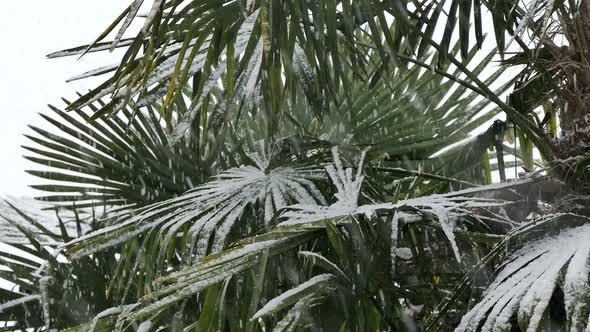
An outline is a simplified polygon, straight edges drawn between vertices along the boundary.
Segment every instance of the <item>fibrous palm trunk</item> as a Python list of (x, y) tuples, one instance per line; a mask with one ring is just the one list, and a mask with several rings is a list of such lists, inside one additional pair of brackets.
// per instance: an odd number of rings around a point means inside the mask
[(559, 22), (561, 32), (567, 41), (568, 45), (560, 48), (552, 66), (558, 69), (558, 77), (560, 84), (557, 93), (559, 105), (559, 117), (561, 132), (560, 136), (556, 140), (556, 156), (563, 160), (579, 158), (584, 155), (590, 146), (590, 95), (590, 0), (583, 0), (578, 8), (571, 10), (568, 16), (560, 16)]

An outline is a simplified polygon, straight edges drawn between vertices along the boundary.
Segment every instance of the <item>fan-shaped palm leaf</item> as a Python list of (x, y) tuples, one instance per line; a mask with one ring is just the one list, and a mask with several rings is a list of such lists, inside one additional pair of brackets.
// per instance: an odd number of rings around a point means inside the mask
[[(548, 234), (526, 242), (506, 259), (495, 280), (487, 289), (483, 299), (465, 315), (456, 331), (509, 331), (513, 325), (518, 325), (522, 330), (531, 331), (542, 329), (553, 330), (563, 328), (572, 331), (580, 331), (588, 328), (588, 316), (590, 309), (588, 302), (590, 268), (588, 261), (590, 255), (588, 218), (582, 216), (566, 214), (552, 217), (546, 217), (544, 223), (559, 221), (573, 226), (562, 229), (555, 235)], [(553, 314), (564, 309), (565, 317)], [(562, 294), (561, 308), (557, 294)], [(551, 303), (551, 312), (548, 311)]]
[[(60, 133), (53, 133), (39, 127), (31, 126), (36, 135), (25, 135), (34, 143), (24, 147), (30, 153), (26, 158), (41, 166), (41, 170), (29, 170), (30, 174), (53, 182), (45, 184), (34, 185), (31, 187), (53, 194), (39, 197), (41, 199), (70, 209), (74, 205), (78, 208), (102, 206), (140, 206), (179, 195), (203, 181), (207, 176), (207, 155), (197, 156), (195, 152), (194, 140), (189, 137), (185, 142), (174, 147), (168, 147), (168, 141), (161, 123), (161, 117), (151, 108), (140, 110), (136, 107), (122, 110), (119, 115), (106, 119), (88, 122), (89, 114), (95, 106), (91, 105), (88, 110), (76, 110), (75, 114), (67, 113), (55, 107), (50, 107), (53, 114), (40, 114), (44, 119)], [(217, 143), (213, 140), (209, 143), (200, 148), (209, 148), (213, 154)]]

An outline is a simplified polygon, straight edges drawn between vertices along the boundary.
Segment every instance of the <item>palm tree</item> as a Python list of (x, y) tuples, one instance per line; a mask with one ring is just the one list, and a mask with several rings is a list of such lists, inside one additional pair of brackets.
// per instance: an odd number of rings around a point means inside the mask
[[(26, 158), (40, 166), (29, 172), (47, 182), (32, 187), (43, 191), (44, 213), (29, 204), (8, 201), (2, 208), (0, 276), (11, 283), (0, 290), (2, 330), (131, 331), (423, 331), (581, 331), (590, 325), (590, 236), (588, 202), (588, 99), (588, 10), (586, 1), (555, 2), (481, 1), (278, 1), (154, 0), (140, 16), (143, 0), (134, 0), (93, 43), (51, 54), (50, 58), (124, 48), (125, 53), (119, 65), (100, 68), (74, 78), (108, 75), (102, 85), (42, 115), (48, 127), (31, 127)], [(144, 23), (135, 37), (126, 37), (132, 21), (142, 18)], [(482, 27), (489, 18), (493, 23), (495, 42), (487, 40)], [(516, 179), (507, 180), (509, 173), (523, 169)], [(494, 44), (495, 49), (487, 54), (482, 46)], [(506, 68), (520, 73), (510, 78)]]

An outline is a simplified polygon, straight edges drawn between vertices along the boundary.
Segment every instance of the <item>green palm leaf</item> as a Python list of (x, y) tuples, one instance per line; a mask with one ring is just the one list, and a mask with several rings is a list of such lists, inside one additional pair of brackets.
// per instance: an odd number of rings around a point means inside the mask
[[(588, 261), (589, 256), (587, 217), (566, 214), (546, 217), (532, 225), (524, 226), (522, 232), (529, 228), (537, 228), (543, 224), (554, 224), (559, 221), (566, 222), (573, 226), (561, 230), (555, 235), (545, 233), (543, 237), (529, 240), (505, 259), (505, 263), (479, 303), (472, 308), (462, 319), (456, 331), (470, 331), (483, 322), (482, 331), (509, 331), (514, 324), (525, 330), (566, 328), (571, 331), (582, 330), (587, 327), (588, 313)], [(563, 294), (562, 304), (555, 303), (551, 305), (553, 311), (549, 313), (550, 301), (554, 301), (555, 293)], [(560, 304), (565, 313), (563, 317), (553, 314), (558, 311)]]

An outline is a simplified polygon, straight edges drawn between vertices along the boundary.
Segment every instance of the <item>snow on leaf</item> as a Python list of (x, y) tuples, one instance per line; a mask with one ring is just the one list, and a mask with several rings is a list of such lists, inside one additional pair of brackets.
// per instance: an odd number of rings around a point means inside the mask
[[(323, 206), (299, 204), (289, 206), (290, 210), (281, 215), (286, 219), (278, 226), (285, 226), (306, 223), (324, 219), (329, 219), (351, 215), (365, 215), (369, 217), (379, 210), (392, 210), (404, 207), (410, 207), (431, 213), (442, 219), (445, 225), (440, 225), (448, 230), (453, 228), (453, 219), (465, 214), (465, 209), (480, 207), (492, 207), (502, 205), (502, 201), (487, 198), (463, 196), (465, 194), (472, 194), (488, 190), (504, 188), (504, 186), (483, 186), (471, 191), (471, 189), (444, 194), (440, 194), (401, 200), (395, 203), (383, 203), (363, 205), (358, 206), (358, 200), (363, 179), (362, 173), (362, 157), (357, 170), (357, 174), (353, 177), (351, 168), (344, 169), (340, 160), (337, 150), (335, 150), (334, 157), (335, 163), (326, 167), (327, 173), (338, 191), (335, 195), (337, 201), (329, 206)], [(454, 237), (445, 233), (449, 237)]]
[(136, 0), (129, 6), (129, 12), (125, 20), (117, 33), (117, 34), (110, 47), (110, 51), (112, 52), (120, 41), (122, 39), (123, 35), (131, 24), (138, 12), (144, 0)]
[(141, 323), (137, 329), (137, 331), (135, 332), (148, 332), (150, 329), (152, 325), (152, 322), (148, 320)]
[(239, 54), (242, 53), (247, 44), (254, 29), (257, 20), (259, 15), (259, 9), (257, 9), (248, 16), (245, 20), (240, 27), (237, 34), (236, 41), (236, 50), (235, 54)]
[(435, 215), (436, 215), (438, 220), (445, 235), (448, 239), (451, 244), (455, 257), (459, 263), (461, 261), (461, 257), (455, 240), (454, 231), (455, 227), (453, 219), (449, 217), (449, 214), (447, 210), (443, 205), (436, 204), (432, 204), (426, 208), (431, 211)]
[(151, 8), (145, 20), (141, 30), (141, 34), (145, 36), (146, 35), (147, 35), (148, 30), (155, 18), (161, 7), (163, 0), (155, 0), (153, 3)]
[[(362, 167), (365, 153), (361, 156), (357, 171), (354, 177), (352, 168), (345, 169), (340, 159), (338, 149), (333, 148), (334, 163), (325, 168), (336, 189), (336, 202), (328, 206), (297, 204), (289, 206), (289, 209), (280, 216), (284, 219), (278, 226), (287, 226), (307, 223), (320, 220), (326, 220), (354, 215), (364, 215), (371, 218), (379, 210), (398, 210), (402, 208), (413, 208), (418, 210), (422, 213), (431, 213), (437, 218), (441, 229), (451, 244), (456, 259), (460, 262), (461, 258), (455, 239), (454, 231), (457, 218), (470, 213), (467, 208), (482, 208), (502, 205), (503, 202), (493, 199), (477, 197), (468, 197), (464, 195), (504, 188), (504, 186), (494, 185), (444, 194), (439, 194), (402, 200), (395, 203), (368, 204), (359, 206), (358, 201), (363, 180)], [(393, 225), (391, 237), (392, 241), (391, 256), (392, 264), (395, 264), (396, 257), (395, 253), (397, 237), (397, 225)], [(394, 217), (391, 223), (395, 224), (399, 221)], [(396, 215), (400, 215), (400, 211), (396, 211)]]
[[(209, 77), (203, 86), (200, 97), (193, 104), (176, 125), (170, 139), (170, 145), (175, 144), (181, 138), (191, 125), (203, 103), (211, 90), (217, 83), (227, 66), (227, 62), (222, 62)], [(240, 54), (244, 52), (246, 48), (254, 27), (256, 21), (258, 17), (258, 10), (248, 16), (239, 29), (234, 47), (235, 47), (235, 54)], [(254, 67), (248, 75), (255, 75), (252, 83), (249, 82), (253, 78), (248, 76), (247, 83), (246, 91), (252, 91), (255, 89), (249, 85), (255, 85), (262, 58), (262, 54), (254, 54), (253, 57), (257, 56), (259, 58), (254, 58)], [(176, 61), (173, 63), (170, 58), (167, 65), (163, 67), (166, 69), (166, 77), (171, 75)], [(206, 55), (202, 55), (201, 61), (204, 63)], [(192, 64), (191, 69), (190, 74), (192, 70)]]
[(135, 309), (141, 305), (141, 303), (131, 303), (126, 305), (125, 305), (119, 314), (115, 323), (113, 331), (119, 332), (124, 331), (124, 326), (126, 322), (126, 317)]
[[(260, 39), (251, 57), (247, 67), (241, 75), (240, 85), (244, 87), (242, 93), (246, 101), (252, 101), (252, 97), (257, 93), (256, 87), (257, 80), (259, 75), (262, 62), (263, 54), (263, 46), (262, 39)], [(238, 97), (238, 93), (234, 97), (234, 99)]]
[(247, 207), (256, 203), (267, 222), (271, 220), (276, 210), (290, 203), (304, 202), (308, 204), (324, 202), (316, 199), (319, 191), (310, 179), (317, 179), (320, 174), (319, 170), (296, 167), (278, 167), (271, 169), (262, 169), (252, 166), (243, 166), (227, 170), (218, 175), (216, 179), (195, 188), (178, 197), (143, 208), (128, 216), (114, 216), (112, 220), (118, 220), (111, 226), (107, 226), (71, 242), (66, 245), (74, 251), (77, 258), (118, 244), (155, 227), (161, 227), (162, 239), (161, 248), (165, 248), (181, 227), (188, 225), (189, 247), (197, 250), (194, 260), (198, 260), (207, 254), (209, 241), (213, 239), (213, 250), (217, 251), (222, 249), (226, 236), (234, 225), (241, 217)]
[(50, 330), (50, 311), (49, 304), (50, 306), (49, 287), (49, 283), (52, 277), (48, 276), (44, 276), (39, 279), (39, 287), (41, 294), (41, 298), (43, 313), (43, 315), (47, 330)]
[(397, 251), (397, 245), (399, 233), (399, 221), (401, 212), (396, 212), (393, 217), (391, 221), (390, 228), (390, 237), (391, 241), (390, 252), (390, 256), (392, 272), (392, 276), (395, 272), (396, 262), (398, 256)]
[(225, 63), (221, 63), (217, 69), (211, 74), (207, 80), (204, 85), (200, 96), (198, 99), (182, 117), (178, 122), (174, 128), (172, 133), (169, 139), (169, 145), (171, 146), (178, 142), (184, 135), (191, 125), (195, 119), (199, 109), (200, 109), (209, 93), (215, 86), (223, 73), (225, 71), (226, 65)]
[(251, 320), (255, 320), (282, 309), (304, 298), (308, 295), (331, 288), (327, 285), (333, 280), (334, 276), (330, 274), (320, 274), (322, 275), (317, 275), (294, 288), (289, 290), (274, 298), (267, 303), (259, 310), (254, 314)]
[[(0, 242), (12, 244), (30, 244), (29, 240), (24, 233), (14, 226), (12, 223), (17, 223), (26, 230), (38, 236), (39, 241), (43, 244), (48, 245), (55, 245), (56, 241), (32, 224), (22, 215), (11, 206), (13, 206), (28, 217), (55, 234), (60, 234), (59, 223), (55, 210), (42, 210), (51, 207), (51, 205), (25, 197), (8, 197), (0, 198)], [(64, 222), (67, 230), (70, 235), (76, 234), (76, 224), (72, 221), (75, 217), (72, 212), (65, 210), (59, 210), (59, 216)]]
[(311, 302), (314, 297), (313, 294), (301, 298), (288, 312), (274, 327), (273, 332), (281, 332), (294, 331), (301, 316), (309, 307)]
[(354, 214), (358, 206), (358, 198), (364, 177), (361, 170), (363, 166), (365, 152), (362, 153), (358, 166), (356, 175), (353, 179), (352, 172), (352, 168), (344, 169), (339, 154), (338, 150), (336, 147), (332, 149), (334, 159), (334, 163), (326, 166), (326, 170), (332, 182), (336, 187), (337, 191), (334, 195), (337, 201), (329, 206), (325, 206), (301, 204), (293, 205), (289, 206), (290, 210), (281, 215), (288, 219), (278, 225), (284, 226), (314, 221), (322, 219), (330, 219), (336, 217)]
[(402, 259), (407, 260), (411, 259), (413, 256), (413, 254), (410, 248), (405, 247), (401, 247), (394, 250), (396, 251), (394, 252), (396, 256)]
[[(155, 67), (147, 81), (146, 86), (150, 86), (159, 82), (168, 80), (173, 73), (180, 54), (177, 53), (162, 62)], [(206, 54), (203, 52), (208, 49), (210, 44), (210, 40), (205, 40), (198, 51), (198, 53), (190, 64), (188, 75), (192, 75), (202, 69), (206, 61)], [(183, 68), (188, 64), (188, 57), (183, 60)], [(161, 89), (163, 89), (162, 96), (166, 93), (168, 87), (166, 86)], [(197, 47), (197, 45), (192, 45), (192, 47)]]
[(92, 332), (95, 331), (97, 325), (100, 320), (100, 319), (111, 316), (118, 315), (122, 313), (125, 307), (126, 306), (123, 306), (119, 307), (112, 307), (102, 311), (95, 316), (92, 321), (89, 328), (88, 327), (88, 332)]
[[(157, 49), (153, 52), (167, 55), (166, 59), (157, 64), (145, 80), (145, 84), (137, 85), (131, 89), (127, 88), (117, 91), (115, 82), (106, 85), (86, 102), (80, 104), (78, 108), (85, 107), (105, 96), (112, 94), (113, 99), (120, 98), (135, 97), (138, 93), (143, 92), (138, 100), (138, 106), (144, 106), (156, 101), (165, 95), (168, 90), (168, 86), (159, 86), (148, 92), (146, 88), (169, 81), (174, 72), (180, 54), (178, 50), (183, 43), (177, 43), (162, 49)], [(245, 19), (239, 29), (234, 47), (237, 55), (242, 54), (246, 48), (255, 26), (258, 16), (258, 9)], [(182, 67), (189, 67), (186, 76), (190, 77), (202, 70), (207, 62), (207, 51), (211, 40), (210, 36), (204, 41), (192, 62), (188, 63), (188, 59), (183, 59)], [(163, 0), (155, 0), (139, 34), (146, 35), (160, 9)], [(227, 61), (221, 61), (217, 67), (217, 71), (212, 74), (205, 86), (210, 88), (216, 84), (218, 79), (227, 66)], [(194, 117), (194, 112), (188, 112), (187, 117), (177, 125), (175, 137), (179, 136), (178, 132), (184, 133), (188, 128), (187, 122)], [(100, 50), (109, 48), (113, 45), (129, 45), (134, 39), (118, 41), (101, 46)], [(197, 109), (201, 106), (203, 98), (208, 94), (208, 90), (203, 89), (202, 98), (196, 101), (191, 110)], [(112, 68), (100, 68), (80, 76), (96, 75)], [(50, 54), (51, 57), (63, 56), (81, 53), (72, 51)], [(128, 74), (121, 77), (120, 82), (128, 82), (132, 76)], [(220, 58), (227, 54), (226, 48), (220, 54)], [(188, 44), (192, 47), (196, 47), (196, 40)], [(130, 18), (135, 7), (134, 6), (128, 16)], [(126, 19), (122, 28), (128, 23)], [(140, 0), (135, 0), (138, 4)]]
[(144, 297), (148, 300), (155, 298), (161, 298), (157, 301), (152, 303), (131, 315), (133, 319), (140, 319), (148, 316), (170, 305), (199, 292), (255, 265), (262, 252), (287, 241), (291, 238), (289, 236), (282, 240), (268, 240), (251, 243), (216, 254), (210, 256), (194, 266), (171, 274), (157, 281), (159, 283), (166, 283), (171, 282), (171, 284), (149, 294)]
[(587, 281), (590, 274), (590, 241), (587, 241), (586, 245), (574, 254), (568, 266), (563, 287), (565, 296), (565, 306), (567, 317), (572, 329), (583, 329), (582, 319), (588, 315), (588, 311), (590, 296), (590, 286)]
[(313, 91), (313, 87), (314, 73), (313, 69), (309, 63), (302, 48), (299, 43), (295, 43), (293, 55), (293, 66), (294, 72), (299, 82), (303, 88), (306, 92)]
[[(73, 49), (70, 49), (54, 52), (47, 55), (47, 58), (51, 59), (56, 58), (72, 56), (81, 54), (86, 53), (92, 53), (107, 50), (110, 48), (111, 42), (107, 42), (103, 43), (96, 43), (94, 46), (87, 50), (87, 47), (77, 47)], [(125, 47), (131, 45), (134, 39), (123, 39), (118, 45), (118, 47)]]
[(118, 64), (114, 64), (114, 65), (103, 66), (83, 73), (79, 75), (74, 76), (67, 79), (66, 82), (70, 82), (86, 78), (94, 76), (102, 75), (102, 74), (110, 72), (117, 69), (119, 65)]
[[(475, 331), (478, 326), (482, 326), (481, 331), (497, 331), (510, 329), (510, 319), (516, 314), (520, 326), (528, 331), (537, 331), (543, 324), (549, 302), (556, 288), (561, 287), (564, 294), (565, 309), (571, 331), (582, 331), (588, 323), (590, 295), (589, 275), (590, 271), (590, 223), (579, 226), (563, 229), (557, 235), (543, 237), (524, 244), (522, 248), (511, 254), (491, 285), (487, 289), (482, 300), (464, 316), (456, 331)], [(566, 215), (560, 218), (581, 218), (580, 216)]]
[(310, 259), (317, 265), (339, 277), (350, 282), (350, 280), (346, 274), (335, 264), (325, 257), (318, 253), (307, 251), (299, 251), (298, 254)]
[(28, 302), (33, 301), (39, 301), (41, 300), (41, 296), (37, 294), (35, 295), (29, 295), (5, 302), (0, 304), (0, 313), (3, 313), (5, 310), (16, 306), (23, 305)]
[[(318, 229), (324, 228), (323, 218), (347, 216), (351, 214), (364, 214), (372, 216), (378, 210), (397, 210), (395, 214), (404, 222), (416, 220), (415, 216), (420, 213), (441, 214), (437, 209), (444, 209), (448, 218), (455, 218), (470, 213), (467, 208), (497, 206), (503, 202), (487, 198), (467, 197), (472, 194), (477, 194), (478, 190), (456, 192), (448, 194), (401, 200), (395, 203), (370, 204), (358, 206), (358, 200), (362, 183), (362, 158), (356, 173), (350, 168), (345, 168), (340, 159), (338, 151), (334, 150), (335, 163), (326, 169), (336, 187), (336, 202), (329, 206), (323, 206), (303, 203), (292, 205), (284, 215), (290, 216), (285, 223), (268, 233), (243, 240), (228, 249), (209, 255), (193, 265), (172, 273), (155, 281), (162, 287), (145, 296), (146, 306), (129, 316), (133, 319), (142, 319), (172, 305), (257, 264), (263, 252), (269, 252), (273, 255), (292, 249), (316, 237)], [(302, 169), (292, 168), (267, 169), (269, 156), (263, 153), (257, 156), (250, 156), (258, 167), (244, 166), (223, 172), (217, 179), (195, 189), (178, 198), (149, 207), (125, 222), (125, 227), (157, 227), (179, 229), (170, 225), (192, 222), (187, 238), (196, 239), (199, 256), (205, 252), (205, 240), (209, 241), (211, 237), (205, 236), (220, 222), (225, 223), (232, 211), (241, 210), (241, 201), (257, 202), (260, 210), (268, 211), (268, 205), (276, 208), (286, 203), (296, 201), (301, 194), (297, 188), (292, 187), (291, 180), (307, 189), (306, 199), (314, 199), (314, 190), (309, 190), (307, 180), (317, 177), (317, 170), (312, 169), (314, 175), (305, 177), (296, 174)], [(316, 290), (311, 285), (319, 280), (314, 279), (299, 286), (306, 291), (300, 293), (294, 291), (270, 302), (254, 318), (267, 314), (278, 307), (291, 305)], [(303, 252), (302, 255), (315, 260), (315, 264), (322, 267), (332, 278), (347, 279), (340, 269), (318, 255)], [(87, 245), (92, 236), (82, 241), (87, 246), (85, 254), (92, 253), (97, 247), (93, 244)], [(392, 246), (392, 263), (397, 255), (397, 242)], [(125, 234), (119, 228), (100, 232)], [(280, 176), (273, 177), (269, 176), (280, 169)], [(113, 238), (109, 241), (121, 241), (122, 239)], [(487, 188), (481, 186), (480, 191), (485, 192)], [(305, 181), (297, 181), (303, 177)]]

